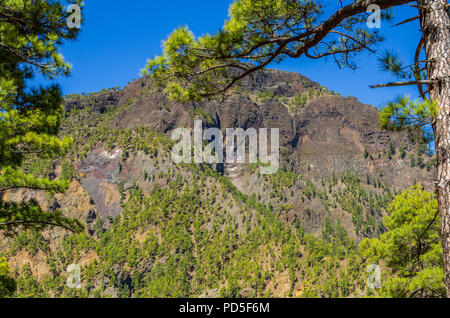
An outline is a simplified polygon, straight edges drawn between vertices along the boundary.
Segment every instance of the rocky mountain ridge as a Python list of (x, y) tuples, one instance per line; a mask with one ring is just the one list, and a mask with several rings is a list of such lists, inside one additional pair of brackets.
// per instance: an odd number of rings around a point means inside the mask
[[(109, 109), (117, 109), (117, 115), (108, 123), (112, 129), (132, 129), (143, 127), (169, 136), (172, 130), (179, 127), (192, 127), (195, 119), (202, 120), (205, 127), (229, 128), (279, 128), (283, 169), (294, 172), (317, 183), (349, 171), (363, 178), (373, 179), (388, 185), (393, 189), (404, 189), (419, 181), (428, 188), (432, 187), (433, 174), (432, 159), (423, 154), (422, 166), (411, 167), (411, 156), (415, 157), (419, 146), (406, 134), (383, 131), (379, 128), (377, 109), (373, 106), (361, 104), (355, 97), (343, 97), (298, 74), (266, 69), (245, 80), (230, 95), (219, 97), (215, 100), (198, 103), (180, 104), (169, 100), (160, 88), (153, 86), (150, 80), (141, 78), (122, 90), (105, 91), (88, 96), (67, 97), (66, 110), (90, 108), (93, 114), (102, 114)], [(116, 170), (120, 158), (105, 159), (105, 155), (98, 154), (99, 150), (95, 150), (80, 162), (79, 170), (87, 176), (84, 186), (92, 196), (96, 198), (100, 180), (116, 179), (113, 183), (118, 183), (117, 175), (104, 176), (106, 166)], [(248, 169), (248, 165), (225, 165), (224, 172), (240, 190), (249, 195), (263, 191)], [(324, 215), (317, 220), (305, 220), (304, 213), (296, 211), (312, 230), (320, 231)], [(123, 182), (128, 183), (136, 178), (137, 171), (150, 168), (138, 165), (127, 174), (122, 174)], [(101, 215), (116, 215), (119, 210), (117, 203), (115, 208), (105, 208), (100, 204)], [(289, 199), (288, 204), (304, 211), (297, 201)], [(104, 175), (98, 177), (94, 170)], [(426, 168), (426, 161), (431, 163)]]
[[(38, 290), (40, 294), (53, 297), (58, 295), (115, 297), (238, 296), (303, 296), (312, 294), (324, 297), (363, 294), (364, 285), (357, 280), (362, 262), (356, 254), (356, 242), (365, 237), (374, 237), (385, 230), (382, 223), (387, 206), (397, 192), (419, 182), (432, 189), (435, 159), (411, 135), (379, 130), (376, 107), (362, 104), (354, 97), (343, 97), (298, 74), (266, 69), (246, 79), (228, 95), (199, 103), (180, 104), (172, 101), (149, 79), (140, 79), (121, 89), (104, 90), (98, 93), (66, 96), (62, 134), (74, 138), (74, 146), (66, 158), (39, 162), (29, 161), (28, 171), (37, 175), (71, 179), (71, 186), (65, 194), (52, 195), (35, 191), (9, 191), (4, 198), (13, 202), (35, 197), (45, 208), (60, 209), (67, 215), (80, 218), (86, 224), (86, 233), (75, 236), (62, 230), (51, 230), (41, 236), (27, 233), (12, 241), (2, 240), (3, 248), (21, 280), (21, 291)], [(170, 132), (177, 127), (193, 127), (193, 121), (201, 119), (205, 127), (230, 128), (280, 128), (281, 166), (277, 175), (261, 175), (257, 164), (213, 166), (205, 165), (175, 165), (170, 158)], [(82, 291), (67, 290), (64, 286), (65, 269), (71, 263), (81, 264), (84, 274)], [(343, 286), (341, 280), (353, 274), (355, 283)], [(340, 282), (330, 275), (339, 271)]]

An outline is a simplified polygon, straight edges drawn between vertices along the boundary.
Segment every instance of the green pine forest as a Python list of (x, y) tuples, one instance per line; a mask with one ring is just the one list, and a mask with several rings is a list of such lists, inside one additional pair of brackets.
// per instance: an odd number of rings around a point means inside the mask
[[(205, 164), (173, 164), (170, 153), (174, 143), (168, 136), (146, 127), (121, 128), (114, 121), (121, 112), (133, 110), (135, 98), (117, 107), (110, 107), (100, 113), (93, 110), (96, 94), (63, 96), (59, 85), (30, 88), (27, 81), (41, 75), (50, 81), (70, 74), (71, 66), (59, 52), (61, 43), (78, 38), (78, 29), (67, 28), (68, 14), (65, 1), (21, 0), (0, 0), (0, 298), (111, 297), (262, 297), (335, 298), (358, 297), (446, 297), (441, 227), (436, 194), (425, 190), (420, 179), (409, 189), (400, 189), (385, 183), (377, 176), (349, 171), (320, 179), (310, 177), (311, 167), (305, 166), (300, 174), (285, 159), (276, 175), (260, 175), (260, 164), (247, 165), (247, 175), (256, 177), (263, 191), (246, 195), (214, 166)], [(229, 82), (227, 70), (221, 70), (190, 81), (189, 72), (198, 65), (202, 68), (215, 67), (222, 57), (234, 67), (244, 67), (235, 62), (234, 54), (247, 50), (246, 45), (260, 41), (266, 27), (246, 21), (254, 18), (250, 0), (238, 0), (230, 9), (231, 18), (221, 33), (195, 40), (188, 29), (178, 29), (165, 43), (163, 55), (150, 61), (143, 72), (160, 85), (141, 94), (166, 93), (173, 99), (184, 101), (201, 100)], [(98, 217), (91, 221), (63, 210), (73, 212), (82, 209), (80, 202), (73, 201), (66, 207), (54, 206), (55, 199), (78, 190), (86, 177), (80, 170), (80, 165), (96, 148), (112, 152), (122, 150), (117, 170), (128, 169), (135, 160), (144, 160), (152, 165), (152, 172), (142, 171), (132, 179), (118, 184), (121, 213), (114, 217)], [(395, 123), (391, 117), (403, 108), (402, 120), (412, 114), (422, 119), (436, 117), (437, 103), (430, 101), (415, 102), (401, 99), (386, 106), (380, 113), (381, 128), (397, 131), (406, 126), (406, 120)], [(404, 160), (412, 169), (435, 170), (436, 160), (424, 143), (415, 143), (417, 149), (411, 153), (391, 142), (383, 155), (390, 160)], [(301, 5), (273, 11), (283, 0), (263, 0), (263, 13), (272, 18), (288, 17), (288, 27), (292, 27), (292, 9), (306, 12), (305, 28), (315, 28), (318, 1), (290, 1)], [(290, 201), (294, 199), (309, 207), (305, 213), (314, 214), (314, 206), (326, 212), (320, 230), (312, 231), (299, 219), (289, 218)], [(81, 284), (76, 289), (67, 285), (72, 273), (66, 270), (72, 264), (81, 264)], [(309, 97), (321, 96), (323, 91), (294, 96), (294, 111), (306, 105)], [(366, 47), (380, 41), (376, 34), (355, 32)], [(93, 107), (64, 109), (63, 103), (76, 98)], [(208, 59), (190, 54), (206, 47), (211, 55)], [(339, 223), (337, 215), (351, 215), (351, 225)], [(22, 202), (13, 202), (6, 199), (18, 193), (26, 194)], [(380, 285), (374, 284), (374, 264), (380, 269)], [(257, 95), (260, 100), (275, 99), (274, 95), (262, 91)], [(347, 49), (358, 52), (363, 49), (357, 45), (346, 43)], [(357, 16), (344, 22), (357, 24), (363, 22)], [(161, 78), (168, 75), (180, 75), (161, 84)], [(272, 44), (256, 54), (272, 53)], [(361, 157), (370, 161), (372, 154), (366, 149)], [(192, 117), (209, 116), (200, 110)], [(337, 46), (331, 49), (336, 55), (342, 48)], [(180, 47), (187, 48), (186, 54), (180, 53)], [(352, 27), (346, 24), (342, 27), (348, 31)], [(252, 56), (259, 63), (262, 57)]]
[[(61, 179), (71, 181), (78, 177), (73, 165), (100, 143), (112, 150), (116, 147), (126, 149), (129, 157), (141, 153), (149, 157), (160, 170), (158, 174), (140, 176), (140, 180), (153, 184), (152, 190), (146, 193), (136, 186), (121, 192), (123, 213), (114, 219), (96, 221), (92, 235), (86, 231), (68, 236), (55, 246), (47, 234), (34, 230), (23, 231), (13, 238), (9, 248), (3, 253), (7, 260), (24, 250), (31, 256), (41, 253), (51, 272), (38, 280), (26, 266), (8, 274), (17, 283), (16, 297), (198, 297), (210, 290), (217, 290), (218, 297), (441, 297), (445, 295), (438, 219), (436, 219), (437, 202), (433, 194), (425, 191), (418, 185), (401, 193), (387, 185), (367, 180), (349, 172), (339, 176), (334, 175), (319, 184), (282, 168), (275, 176), (258, 176), (267, 186), (267, 191), (280, 202), (295, 189), (295, 195), (309, 201), (317, 198), (329, 209), (339, 207), (352, 215), (356, 231), (380, 234), (378, 238), (366, 238), (359, 243), (350, 237), (343, 226), (330, 218), (326, 219), (319, 235), (310, 234), (300, 223), (290, 224), (280, 218), (282, 210), (289, 208), (279, 204), (277, 208), (253, 195), (249, 196), (242, 193), (226, 178), (207, 165), (173, 165), (170, 160), (171, 139), (145, 128), (128, 130), (110, 128), (110, 122), (118, 112), (129, 106), (125, 104), (121, 107), (93, 117), (90, 109), (74, 110), (65, 116), (63, 132), (75, 140), (65, 159), (29, 160), (28, 171), (39, 178), (51, 172), (55, 162), (62, 166)], [(93, 252), (96, 258), (81, 269), (81, 280), (86, 283), (79, 289), (68, 288), (66, 268)], [(382, 289), (367, 288), (369, 274), (365, 271), (372, 264), (380, 264), (382, 268)], [(234, 209), (239, 211), (239, 219), (229, 211)], [(257, 173), (257, 168), (249, 166), (249, 173)], [(112, 293), (108, 286), (113, 286), (118, 292)], [(417, 243), (425, 247), (417, 251)], [(425, 230), (433, 219), (432, 228)], [(123, 156), (122, 161), (126, 165), (127, 158)]]

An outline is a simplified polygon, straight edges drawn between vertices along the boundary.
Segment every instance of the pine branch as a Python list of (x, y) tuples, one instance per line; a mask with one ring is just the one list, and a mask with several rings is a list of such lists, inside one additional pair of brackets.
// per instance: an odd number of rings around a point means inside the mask
[(399, 23), (394, 25), (395, 26), (400, 26), (400, 25), (408, 23), (416, 20), (420, 18), (420, 16), (417, 16), (410, 18), (403, 21)]
[[(416, 78), (420, 73), (419, 65), (420, 53), (421, 52), (424, 45), (423, 37), (421, 37), (418, 46), (416, 50), (415, 57), (415, 70), (414, 74)], [(421, 97), (425, 100), (426, 98), (425, 93), (423, 89), (422, 84), (418, 84), (418, 89)]]
[(71, 232), (74, 232), (74, 229), (68, 226), (61, 224), (50, 222), (34, 220), (30, 221), (13, 221), (4, 223), (0, 223), (0, 227), (9, 227), (14, 226), (16, 227), (22, 225), (42, 225), (54, 227), (60, 227), (65, 229)]
[[(167, 87), (167, 80), (171, 85), (169, 95), (173, 98), (181, 100), (193, 100), (223, 94), (243, 78), (263, 68), (275, 61), (280, 61), (287, 57), (298, 58), (304, 55), (311, 58), (320, 58), (332, 55), (339, 65), (347, 65), (352, 68), (351, 54), (366, 49), (374, 53), (370, 46), (380, 40), (376, 33), (365, 36), (366, 33), (338, 31), (337, 28), (344, 28), (348, 19), (356, 17), (362, 22), (362, 15), (366, 13), (369, 5), (376, 4), (382, 9), (386, 9), (414, 2), (414, 0), (361, 0), (342, 7), (324, 20), (318, 21), (310, 24), (307, 20), (315, 18), (314, 14), (319, 15), (323, 13), (314, 9), (304, 9), (304, 22), (298, 21), (296, 27), (287, 22), (289, 19), (298, 20), (298, 16), (286, 17), (281, 22), (277, 22), (278, 16), (266, 16), (256, 9), (252, 11), (254, 15), (249, 23), (254, 26), (239, 32), (220, 32), (216, 35), (203, 41), (196, 41), (192, 33), (186, 28), (178, 28), (171, 37), (178, 37), (187, 43), (179, 46), (181, 52), (175, 53), (172, 48), (165, 47), (164, 54), (148, 62), (143, 74), (151, 76)], [(229, 66), (230, 61), (247, 63), (241, 73), (233, 71), (226, 74), (226, 69), (236, 68), (240, 63), (230, 63), (234, 66)], [(338, 33), (343, 39), (337, 47), (334, 40), (327, 44), (328, 36)], [(222, 43), (224, 48), (219, 50), (207, 41)], [(321, 52), (318, 47), (323, 44), (328, 45), (327, 50)], [(261, 34), (255, 31), (258, 27), (262, 28)], [(220, 78), (220, 81), (212, 81), (211, 78)], [(286, 28), (286, 32), (274, 32)], [(259, 6), (259, 2), (255, 0), (255, 6)]]
[(429, 85), (434, 83), (437, 81), (429, 80), (416, 80), (414, 81), (409, 81), (395, 82), (385, 83), (387, 84), (371, 85), (368, 87), (372, 88), (391, 87), (407, 86), (412, 85)]

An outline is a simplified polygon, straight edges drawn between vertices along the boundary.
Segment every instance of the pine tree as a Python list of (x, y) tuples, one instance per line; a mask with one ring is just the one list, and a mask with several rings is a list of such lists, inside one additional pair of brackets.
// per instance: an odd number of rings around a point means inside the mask
[(439, 214), (437, 201), (433, 193), (424, 191), (422, 186), (417, 185), (394, 198), (388, 209), (388, 216), (383, 219), (388, 231), (375, 239), (366, 239), (361, 242), (361, 255), (367, 260), (367, 264), (371, 264), (381, 262), (386, 265), (387, 271), (383, 278), (381, 293), (382, 296), (398, 298), (409, 297), (446, 297), (445, 289)]
[(16, 289), (16, 283), (14, 280), (11, 276), (11, 272), (9, 266), (4, 257), (0, 257), (0, 298), (2, 298), (9, 297), (13, 295)]
[(373, 45), (382, 41), (378, 31), (367, 27), (371, 7), (375, 4), (381, 11), (381, 22), (391, 19), (390, 8), (410, 4), (417, 8), (418, 16), (407, 19), (398, 24), (410, 23), (419, 20), (422, 34), (414, 53), (414, 64), (404, 67), (393, 52), (389, 51), (380, 57), (382, 68), (400, 77), (403, 81), (371, 86), (377, 87), (417, 85), (422, 99), (411, 104), (406, 98), (388, 105), (383, 111), (381, 117), (384, 128), (398, 129), (407, 126), (419, 126), (431, 123), (435, 135), (438, 175), (438, 198), (443, 227), (443, 240), (447, 292), (450, 297), (450, 157), (448, 153), (450, 142), (448, 135), (450, 128), (450, 60), (447, 55), (450, 50), (450, 18), (448, 0), (357, 0), (339, 1), (340, 9), (328, 15), (321, 1), (271, 0), (235, 0), (230, 7), (228, 19), (220, 32), (196, 38), (186, 26), (175, 30), (164, 43), (163, 54), (147, 62), (142, 74), (150, 76), (163, 85), (171, 98), (181, 101), (190, 101), (225, 93), (243, 78), (271, 64), (290, 58), (308, 57), (314, 59), (332, 57), (341, 66), (356, 68), (353, 56), (365, 50), (373, 52)]
[[(58, 133), (62, 118), (62, 96), (60, 88), (56, 85), (36, 88), (29, 88), (26, 82), (38, 74), (50, 80), (60, 75), (69, 75), (70, 65), (65, 62), (58, 49), (63, 40), (75, 40), (79, 29), (67, 27), (68, 14), (65, 5), (69, 2), (34, 0), (0, 0), (0, 174), (0, 197), (8, 190), (21, 188), (57, 192), (64, 192), (68, 186), (68, 181), (37, 178), (27, 173), (22, 169), (25, 159), (38, 160), (52, 158), (64, 154), (72, 142), (70, 138), (59, 138)], [(10, 203), (0, 200), (0, 230), (12, 235), (20, 229), (27, 228), (42, 229), (48, 226), (60, 226), (73, 231), (80, 231), (83, 225), (77, 220), (66, 218), (59, 211), (51, 213), (43, 211), (36, 202)]]

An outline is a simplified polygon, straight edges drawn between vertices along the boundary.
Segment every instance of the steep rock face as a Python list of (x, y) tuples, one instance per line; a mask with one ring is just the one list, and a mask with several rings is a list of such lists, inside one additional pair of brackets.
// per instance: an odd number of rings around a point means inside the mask
[[(303, 166), (311, 166), (313, 177), (325, 177), (332, 172), (341, 173), (347, 171), (352, 171), (359, 174), (379, 175), (386, 182), (394, 186), (403, 188), (412, 185), (416, 179), (424, 181), (427, 186), (431, 186), (430, 182), (430, 173), (419, 169), (409, 169), (409, 161), (400, 159), (396, 157), (390, 159), (387, 153), (391, 142), (398, 152), (401, 147), (405, 147), (405, 151), (414, 151), (417, 146), (412, 144), (406, 134), (397, 134), (385, 131), (380, 131), (378, 124), (378, 116), (376, 108), (369, 105), (363, 105), (355, 98), (345, 98), (333, 96), (324, 96), (316, 99), (306, 106), (303, 113), (296, 116), (296, 139), (298, 143), (294, 144), (292, 156), (295, 162)], [(365, 150), (370, 157), (364, 158)]]
[[(407, 134), (379, 130), (377, 109), (370, 105), (364, 105), (353, 97), (343, 97), (298, 74), (265, 69), (244, 80), (229, 95), (198, 103), (182, 104), (169, 100), (165, 94), (148, 79), (140, 79), (121, 90), (104, 91), (88, 96), (72, 96), (66, 99), (66, 110), (91, 108), (93, 118), (110, 109), (116, 109), (117, 113), (108, 124), (114, 129), (132, 129), (143, 127), (168, 135), (174, 129), (180, 127), (193, 127), (194, 120), (202, 120), (204, 127), (218, 127), (225, 133), (226, 128), (280, 128), (281, 166), (317, 184), (322, 183), (333, 175), (340, 175), (348, 171), (374, 182), (386, 184), (393, 189), (402, 189), (413, 185), (415, 181), (422, 182), (428, 190), (433, 188), (434, 168), (411, 167), (410, 156), (416, 155), (418, 145), (413, 143)], [(127, 189), (146, 172), (151, 173), (153, 165), (143, 158), (133, 156), (121, 165), (122, 149), (116, 149), (114, 153), (109, 153), (101, 147), (90, 152), (80, 163), (78, 169), (84, 176), (80, 182), (90, 195), (102, 217), (114, 217), (120, 213), (120, 197), (116, 189), (121, 182)], [(300, 220), (311, 232), (320, 232), (324, 219), (330, 215), (319, 201), (303, 202), (295, 195), (291, 198), (285, 198), (283, 202), (293, 208), (284, 216), (291, 221)], [(278, 206), (282, 203), (275, 200), (260, 179), (249, 173), (248, 165), (225, 164), (223, 173), (242, 191), (247, 194), (258, 193), (266, 201)], [(352, 218), (335, 208), (330, 216), (338, 219), (348, 228), (352, 228)], [(299, 182), (296, 191), (301, 191), (306, 183)], [(432, 159), (426, 156), (425, 161)]]
[[(246, 79), (228, 96), (200, 103), (180, 104), (167, 99), (160, 89), (153, 87), (150, 80), (140, 79), (122, 91), (114, 93), (118, 96), (107, 101), (116, 100), (114, 107), (118, 107), (127, 100), (132, 103), (111, 122), (112, 127), (132, 128), (141, 126), (148, 127), (166, 134), (177, 127), (193, 127), (193, 119), (202, 119), (205, 127), (219, 127), (224, 133), (226, 128), (280, 128), (280, 144), (283, 156), (297, 171), (301, 171), (315, 178), (323, 178), (329, 176), (331, 172), (341, 173), (349, 170), (362, 174), (368, 173), (380, 176), (382, 180), (394, 186), (403, 188), (412, 185), (415, 180), (421, 180), (428, 189), (432, 187), (432, 174), (422, 168), (407, 169), (410, 165), (407, 157), (401, 160), (397, 158), (389, 159), (387, 152), (391, 142), (398, 153), (402, 146), (406, 152), (414, 152), (418, 146), (410, 142), (408, 135), (379, 130), (377, 111), (375, 107), (363, 104), (353, 97), (344, 98), (323, 88), (318, 84), (298, 74), (271, 70), (266, 70)], [(295, 105), (295, 96), (308, 95), (310, 91), (314, 96), (301, 105)], [(70, 107), (78, 107), (71, 100)], [(369, 154), (369, 158), (364, 158), (365, 151)], [(98, 102), (96, 108), (102, 108)]]
[(117, 150), (113, 153), (99, 150), (88, 154), (87, 158), (83, 161), (81, 163), (78, 169), (79, 173), (83, 176), (80, 181), (83, 187), (90, 195), (97, 209), (101, 212), (103, 217), (115, 217), (121, 212), (120, 203), (120, 194), (117, 189), (119, 169), (118, 164), (121, 155), (121, 151)]

